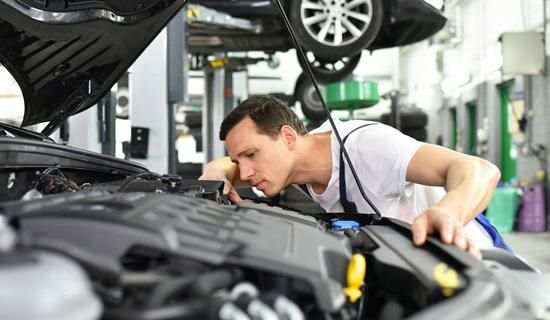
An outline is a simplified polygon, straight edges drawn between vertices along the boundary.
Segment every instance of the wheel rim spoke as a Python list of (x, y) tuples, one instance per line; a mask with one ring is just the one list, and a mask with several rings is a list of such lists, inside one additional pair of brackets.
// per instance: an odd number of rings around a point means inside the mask
[(356, 27), (346, 18), (345, 18), (341, 20), (342, 24), (346, 27), (347, 31), (348, 31), (355, 36), (358, 37), (361, 35), (361, 31)]
[(337, 19), (334, 23), (334, 42), (332, 42), (336, 45), (338, 45), (342, 43), (344, 30), (340, 19)]
[(328, 15), (324, 13), (322, 14), (317, 14), (311, 17), (307, 18), (303, 21), (304, 25), (309, 26), (316, 24), (323, 21), (327, 20)]
[(319, 3), (308, 1), (304, 1), (302, 4), (302, 8), (305, 9), (320, 10), (324, 10), (327, 8), (326, 4), (324, 5)]
[(367, 1), (368, 0), (353, 0), (345, 5), (345, 8), (350, 9), (352, 9), (360, 5), (364, 4), (368, 4)]
[(325, 40), (328, 33), (330, 27), (332, 23), (331, 20), (327, 20), (321, 29), (317, 37), (317, 40), (321, 42), (322, 42)]
[(370, 25), (371, 17), (371, 16), (367, 14), (364, 14), (352, 11), (347, 10), (346, 13), (347, 15), (356, 19), (362, 21), (368, 25), (369, 23)]

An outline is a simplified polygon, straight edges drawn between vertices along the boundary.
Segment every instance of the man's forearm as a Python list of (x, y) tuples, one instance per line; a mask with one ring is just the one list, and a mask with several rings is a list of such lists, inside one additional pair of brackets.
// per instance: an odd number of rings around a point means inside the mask
[(211, 176), (214, 174), (218, 174), (224, 176), (235, 186), (245, 184), (241, 179), (240, 181), (238, 166), (231, 161), (229, 157), (221, 157), (210, 162), (206, 165), (204, 172), (209, 174)]
[(456, 213), (458, 218), (465, 224), (470, 221), (487, 207), (490, 201), (500, 177), (500, 173), (497, 167), (485, 160), (473, 157), (469, 157), (466, 159), (458, 159), (449, 166), (446, 182), (447, 194), (438, 205), (449, 209)]

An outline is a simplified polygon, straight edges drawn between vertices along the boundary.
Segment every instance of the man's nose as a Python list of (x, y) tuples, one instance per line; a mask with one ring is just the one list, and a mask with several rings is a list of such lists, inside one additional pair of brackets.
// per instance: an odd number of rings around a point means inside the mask
[(240, 164), (240, 169), (239, 167), (240, 174), (240, 178), (243, 182), (244, 181), (250, 180), (253, 175), (254, 171), (251, 166), (243, 164)]

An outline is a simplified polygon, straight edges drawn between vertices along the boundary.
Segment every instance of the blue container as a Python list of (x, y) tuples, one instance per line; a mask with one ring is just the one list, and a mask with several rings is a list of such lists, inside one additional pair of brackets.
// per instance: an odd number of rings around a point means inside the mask
[(343, 231), (347, 229), (352, 229), (356, 231), (358, 231), (361, 225), (357, 222), (352, 220), (340, 220), (335, 222), (332, 225), (332, 231), (339, 232), (339, 231)]

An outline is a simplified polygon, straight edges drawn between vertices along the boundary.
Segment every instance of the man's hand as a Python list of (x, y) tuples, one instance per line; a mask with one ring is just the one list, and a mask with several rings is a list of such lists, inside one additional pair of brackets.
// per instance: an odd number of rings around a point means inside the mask
[(228, 199), (234, 203), (238, 204), (242, 200), (230, 181), (222, 174), (217, 173), (213, 172), (208, 172), (208, 170), (207, 170), (197, 179), (200, 180), (208, 180), (223, 181), (224, 183), (224, 187), (223, 194), (228, 197)]
[(227, 157), (222, 157), (212, 161), (208, 163), (203, 173), (199, 178), (199, 180), (207, 180), (224, 181), (224, 187), (223, 194), (228, 197), (231, 202), (238, 204), (242, 200), (233, 186), (234, 182), (239, 183), (238, 175), (238, 166), (234, 163)]
[(457, 219), (456, 215), (444, 208), (435, 206), (427, 210), (413, 221), (412, 225), (413, 239), (415, 244), (419, 246), (424, 244), (428, 234), (439, 233), (440, 236), (443, 243), (456, 245), (461, 249), (467, 251), (481, 261), (481, 254), (479, 250), (471, 240), (466, 236), (462, 222)]

